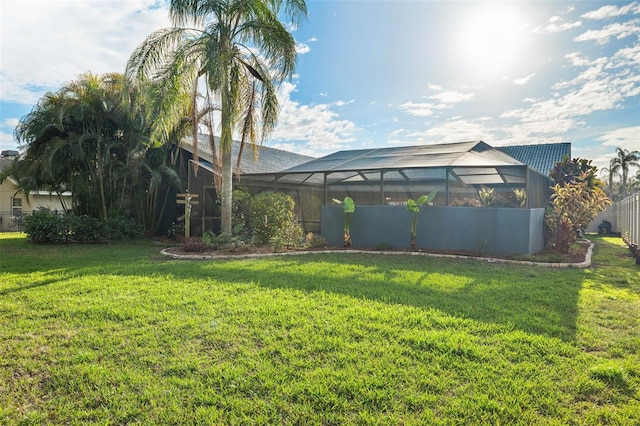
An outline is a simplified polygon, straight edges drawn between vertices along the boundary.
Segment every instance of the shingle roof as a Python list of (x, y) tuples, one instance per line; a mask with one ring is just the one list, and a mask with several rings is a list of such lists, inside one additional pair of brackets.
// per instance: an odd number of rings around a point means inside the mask
[(527, 165), (542, 174), (548, 177), (556, 162), (562, 161), (564, 156), (571, 158), (571, 144), (567, 142), (565, 143), (555, 143), (545, 144), (525, 145), (509, 146), (495, 147), (499, 150), (513, 158)]
[[(254, 157), (252, 146), (247, 144), (243, 151), (240, 164), (240, 173), (244, 174), (267, 173), (275, 173), (294, 166), (313, 160), (315, 158), (308, 156), (294, 153), (266, 146), (258, 146), (258, 159)], [(212, 155), (209, 143), (208, 135), (199, 135), (198, 140), (198, 149), (200, 160), (209, 168), (211, 168), (212, 159)], [(237, 162), (241, 143), (234, 140), (232, 147), (232, 155), (234, 167)], [(191, 137), (187, 137), (183, 141), (182, 147), (193, 154), (193, 143)], [(216, 136), (216, 144), (219, 140)]]

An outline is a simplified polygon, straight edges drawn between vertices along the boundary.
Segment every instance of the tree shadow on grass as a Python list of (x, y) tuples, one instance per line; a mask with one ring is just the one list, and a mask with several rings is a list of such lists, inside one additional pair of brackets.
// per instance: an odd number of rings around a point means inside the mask
[(171, 273), (174, 277), (214, 279), (235, 283), (253, 283), (265, 288), (334, 293), (355, 298), (435, 310), (457, 317), (510, 326), (524, 331), (558, 338), (565, 341), (573, 341), (575, 337), (578, 297), (585, 271), (576, 269), (542, 269), (533, 267), (486, 263), (481, 261), (441, 259), (410, 256), (386, 256), (371, 254), (329, 254), (249, 260), (230, 260), (206, 262), (169, 262), (154, 266), (154, 273)]
[[(268, 289), (289, 289), (310, 292), (326, 292), (362, 299), (426, 309), (434, 309), (452, 316), (490, 323), (506, 325), (528, 332), (571, 341), (575, 338), (578, 295), (585, 277), (585, 271), (580, 269), (553, 269), (469, 260), (446, 259), (418, 256), (338, 253), (275, 257), (259, 259), (200, 261), (163, 260), (158, 253), (160, 248), (152, 245), (130, 246), (91, 247), (91, 254), (81, 247), (65, 248), (67, 252), (64, 257), (75, 258), (66, 267), (66, 276), (99, 275), (144, 276), (167, 275), (179, 280), (185, 279), (194, 284), (201, 280), (209, 285), (214, 281), (216, 285), (252, 283)], [(44, 256), (37, 270), (58, 269), (60, 258)], [(25, 286), (6, 289), (1, 295), (40, 287), (53, 283), (46, 280)], [(12, 265), (13, 273), (27, 273), (36, 266)], [(48, 251), (40, 248), (41, 253)]]
[(55, 279), (46, 279), (31, 283), (27, 285), (21, 286), (12, 287), (0, 290), (0, 296), (8, 295), (12, 293), (24, 291), (41, 287), (50, 285), (61, 281), (62, 280), (57, 278)]

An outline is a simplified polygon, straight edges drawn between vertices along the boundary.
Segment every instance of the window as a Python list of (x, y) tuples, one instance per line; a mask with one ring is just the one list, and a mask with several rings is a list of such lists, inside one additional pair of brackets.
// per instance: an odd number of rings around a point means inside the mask
[(12, 197), (12, 216), (17, 217), (23, 216), (22, 215), (22, 200), (23, 199), (14, 197), (13, 199)]

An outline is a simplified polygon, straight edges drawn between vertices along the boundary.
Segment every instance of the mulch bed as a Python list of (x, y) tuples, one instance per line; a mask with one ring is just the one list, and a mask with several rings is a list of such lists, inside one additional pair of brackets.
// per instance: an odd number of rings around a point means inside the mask
[[(442, 250), (420, 249), (416, 250), (404, 249), (385, 249), (384, 252), (402, 252), (411, 253), (411, 252), (474, 257), (485, 257), (498, 259), (515, 260), (524, 260), (533, 262), (570, 263), (579, 263), (584, 262), (590, 244), (586, 242), (581, 242), (573, 246), (568, 254), (561, 254), (556, 252), (550, 248), (546, 248), (539, 252), (533, 255), (487, 255), (479, 252), (468, 250)], [(178, 255), (219, 256), (235, 256), (261, 254), (271, 254), (275, 251), (269, 246), (248, 246), (235, 250), (210, 250), (202, 252), (185, 251), (180, 247), (172, 247), (166, 250), (167, 252)], [(382, 250), (356, 247), (347, 248), (341, 247), (325, 247), (323, 248), (293, 249), (285, 249), (280, 252), (313, 251), (334, 251), (338, 252), (352, 249), (354, 250), (378, 252)]]

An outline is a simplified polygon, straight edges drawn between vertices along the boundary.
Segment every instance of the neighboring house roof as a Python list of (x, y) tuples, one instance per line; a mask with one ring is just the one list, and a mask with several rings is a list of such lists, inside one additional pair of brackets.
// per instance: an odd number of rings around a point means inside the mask
[[(290, 167), (305, 163), (315, 158), (261, 145), (257, 147), (258, 153), (257, 159), (254, 157), (253, 148), (250, 144), (246, 144), (243, 151), (240, 164), (240, 174), (272, 173), (279, 172)], [(199, 162), (208, 169), (212, 171), (212, 155), (210, 147), (208, 135), (199, 135), (198, 140), (198, 148)], [(234, 167), (235, 167), (239, 153), (241, 143), (234, 140), (232, 148), (232, 155)], [(193, 140), (191, 137), (183, 138), (182, 148), (193, 154)], [(220, 142), (216, 136), (216, 144)]]
[(547, 177), (556, 163), (562, 161), (563, 157), (571, 158), (571, 143), (567, 142), (565, 143), (552, 143), (546, 144), (524, 145), (495, 147), (499, 150), (513, 158), (527, 165)]
[[(14, 158), (0, 158), (0, 172), (12, 164), (14, 159)], [(58, 195), (54, 192), (46, 191), (44, 190), (36, 190), (28, 192), (31, 195), (38, 195), (45, 196)], [(19, 182), (11, 176), (8, 176), (7, 179), (11, 184), (17, 187)], [(71, 191), (65, 191), (60, 195), (65, 196), (71, 196)]]

